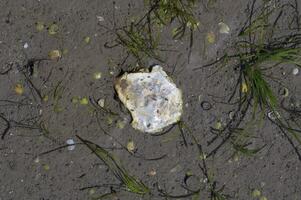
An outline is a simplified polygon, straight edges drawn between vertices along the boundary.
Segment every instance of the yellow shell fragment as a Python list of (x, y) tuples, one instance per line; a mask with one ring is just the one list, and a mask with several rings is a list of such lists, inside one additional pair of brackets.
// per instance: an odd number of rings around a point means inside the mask
[(48, 53), (49, 58), (53, 60), (61, 58), (62, 55), (60, 50), (53, 50)]
[(84, 38), (84, 42), (87, 44), (90, 43), (91, 39), (91, 38), (87, 36), (87, 37)]
[(247, 84), (243, 82), (241, 86), (241, 89), (242, 93), (247, 93), (248, 92), (248, 88)]
[(223, 34), (229, 34), (230, 33), (230, 29), (228, 25), (222, 22), (221, 22), (218, 24), (219, 28), (219, 32)]
[(54, 23), (50, 25), (48, 29), (48, 31), (49, 35), (53, 35), (57, 34), (57, 33), (59, 30), (59, 28), (57, 24)]
[(210, 31), (212, 32), (208, 32), (206, 38), (209, 44), (211, 44), (215, 43), (215, 36), (214, 32)]
[(85, 97), (84, 97), (80, 99), (79, 103), (82, 105), (88, 105), (89, 103), (88, 99)]
[(149, 72), (126, 73), (116, 80), (115, 87), (120, 100), (131, 113), (132, 117), (132, 127), (140, 131), (150, 133), (160, 132), (164, 128), (179, 121), (182, 113), (182, 108), (183, 104), (181, 91), (176, 86), (173, 82), (163, 70), (161, 66), (157, 65), (152, 68), (153, 69)]
[(37, 31), (40, 31), (38, 32), (43, 31), (44, 27), (44, 23), (42, 22), (38, 22), (37, 21), (36, 26)]
[(135, 149), (135, 145), (133, 141), (131, 139), (127, 144), (127, 149), (129, 152), (133, 152)]
[(102, 73), (100, 72), (96, 72), (93, 74), (93, 78), (96, 80), (97, 80), (101, 79), (102, 75)]
[(255, 197), (260, 197), (261, 196), (261, 192), (257, 189), (254, 189), (252, 192), (252, 197), (257, 198)]
[(15, 92), (19, 95), (22, 95), (24, 93), (24, 89), (23, 85), (19, 84), (16, 84), (15, 89), (14, 87)]

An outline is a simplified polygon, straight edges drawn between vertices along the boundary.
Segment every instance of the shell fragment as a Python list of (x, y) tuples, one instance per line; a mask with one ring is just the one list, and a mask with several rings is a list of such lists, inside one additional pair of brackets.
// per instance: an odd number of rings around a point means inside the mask
[(132, 117), (132, 127), (143, 132), (151, 133), (160, 132), (164, 128), (179, 121), (181, 116), (183, 103), (181, 90), (177, 88), (173, 82), (163, 70), (161, 66), (157, 65), (152, 68), (153, 69), (149, 72), (125, 73), (115, 81), (115, 88), (121, 101), (131, 113)]

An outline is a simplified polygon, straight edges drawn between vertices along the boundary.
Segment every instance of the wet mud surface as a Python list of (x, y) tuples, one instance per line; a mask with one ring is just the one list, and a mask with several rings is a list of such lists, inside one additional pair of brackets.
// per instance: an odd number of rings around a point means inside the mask
[[(153, 57), (145, 59), (140, 63), (121, 46), (115, 44), (116, 37), (114, 30), (129, 24), (147, 12), (143, 1), (125, 0), (46, 1), (32, 0), (0, 0), (0, 131), (2, 138), (0, 142), (0, 200), (19, 200), (92, 199), (108, 193), (107, 199), (133, 200), (138, 199), (213, 199), (213, 191), (222, 195), (215, 200), (230, 199), (243, 200), (265, 198), (272, 200), (301, 200), (301, 163), (297, 153), (300, 149), (300, 143), (289, 134), (284, 134), (282, 130), (268, 118), (268, 109), (263, 111), (263, 120), (252, 120), (252, 109), (248, 110), (243, 122), (239, 127), (246, 130), (248, 136), (248, 148), (259, 151), (246, 156), (233, 147), (233, 142), (229, 141), (216, 150), (227, 134), (219, 130), (226, 126), (238, 105), (227, 102), (235, 87), (239, 74), (230, 63), (222, 67), (211, 66), (200, 68), (222, 56), (237, 38), (248, 17), (251, 1), (237, 0), (197, 1), (194, 14), (199, 23), (199, 28), (194, 32), (192, 43), (188, 31), (182, 39), (171, 38), (172, 25), (163, 26), (159, 32), (161, 36), (159, 53), (162, 60)], [(180, 123), (157, 135), (139, 132), (131, 127), (131, 116), (118, 99), (114, 87), (115, 78), (125, 72), (135, 71), (137, 67), (148, 67), (159, 63), (182, 91), (184, 104), (184, 112)], [(96, 156), (78, 139), (76, 135), (97, 144), (120, 159), (127, 171), (143, 182), (151, 190), (150, 194), (140, 195), (127, 191), (105, 163)], [(292, 73), (296, 66), (288, 63), (266, 73), (277, 80), (269, 82), (280, 103), (301, 103), (301, 76)], [(231, 28), (228, 34), (220, 33), (219, 25), (221, 21)], [(71, 138), (76, 144), (74, 149), (68, 147), (65, 142)], [(284, 87), (290, 92), (284, 97), (279, 95)], [(105, 107), (100, 107), (97, 103), (99, 99), (103, 99)], [(300, 114), (295, 117), (297, 129), (300, 122)], [(254, 190), (261, 191), (259, 197), (254, 197)], [(59, 55), (53, 55), (53, 50), (59, 50)]]

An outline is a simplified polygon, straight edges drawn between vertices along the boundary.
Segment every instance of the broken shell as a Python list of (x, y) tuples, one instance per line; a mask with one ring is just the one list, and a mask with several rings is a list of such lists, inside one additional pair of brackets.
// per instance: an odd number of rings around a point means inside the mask
[(135, 148), (135, 145), (133, 140), (130, 140), (127, 144), (127, 150), (130, 152), (134, 152)]
[(241, 86), (241, 89), (242, 93), (247, 93), (248, 91), (248, 87), (246, 83), (244, 81)]
[(84, 38), (84, 42), (87, 44), (89, 44), (91, 40), (91, 38), (87, 36), (87, 37)]
[(108, 117), (107, 115), (106, 121), (108, 125), (112, 125), (114, 121), (114, 120), (110, 114)]
[(123, 104), (126, 106), (131, 113), (133, 119), (131, 123), (132, 127), (143, 132), (152, 133), (160, 132), (164, 128), (179, 121), (182, 113), (183, 104), (181, 91), (176, 86), (173, 82), (163, 70), (161, 66), (157, 65), (152, 68), (151, 72), (126, 73), (116, 80), (115, 86), (118, 96)]
[(299, 69), (298, 68), (294, 68), (292, 72), (293, 76), (294, 74), (295, 76), (299, 74)]
[(215, 36), (214, 32), (210, 31), (212, 32), (208, 32), (206, 38), (209, 44), (211, 44), (215, 43)]
[(29, 46), (30, 45), (26, 42), (23, 47), (25, 48), (23, 49), (27, 49)]
[(287, 98), (289, 94), (289, 90), (286, 88), (281, 88), (279, 91), (280, 95), (285, 98), (286, 96)]
[(257, 189), (254, 189), (252, 192), (252, 197), (256, 198), (261, 196), (261, 192)]
[(126, 123), (124, 120), (117, 120), (116, 125), (117, 128), (122, 129), (125, 127)]
[(46, 171), (50, 170), (50, 166), (48, 164), (44, 164), (43, 167), (45, 171)]
[(100, 16), (96, 16), (98, 21), (100, 22), (104, 21), (104, 17)]
[(148, 176), (155, 176), (157, 173), (155, 169), (151, 169), (148, 174), (150, 175)]
[(57, 33), (59, 30), (59, 28), (57, 24), (54, 23), (50, 25), (48, 29), (48, 31), (49, 35), (53, 35), (57, 34)]
[(94, 195), (96, 191), (95, 190), (94, 188), (93, 188), (89, 190), (89, 195)]
[(36, 28), (38, 32), (39, 30), (39, 32), (43, 30), (44, 28), (44, 23), (42, 22), (36, 22)]
[(37, 157), (34, 161), (35, 163), (39, 163), (40, 161), (39, 157)]
[(217, 130), (221, 130), (222, 128), (222, 124), (219, 120), (218, 123), (217, 121), (214, 128)]
[(84, 97), (80, 99), (79, 103), (82, 105), (88, 105), (89, 103), (89, 102), (88, 98)]
[(99, 99), (97, 103), (100, 107), (104, 108), (105, 104), (105, 99)]
[(16, 84), (15, 89), (14, 89), (16, 93), (16, 94), (21, 95), (24, 93), (24, 89), (23, 85), (19, 84)]
[(62, 55), (60, 50), (53, 50), (48, 53), (48, 57), (52, 60), (58, 59), (61, 58)]
[(274, 111), (270, 111), (268, 114), (268, 118), (272, 120), (275, 120), (280, 118), (282, 116), (278, 113), (280, 112)]
[(234, 111), (230, 111), (228, 115), (229, 115), (229, 119), (232, 120), (233, 120), (235, 116), (235, 112)]
[(219, 32), (222, 34), (229, 34), (230, 33), (230, 29), (228, 25), (222, 22), (221, 22), (218, 24), (219, 28)]
[(102, 75), (102, 73), (100, 72), (96, 72), (93, 74), (93, 78), (96, 80), (97, 80), (101, 79)]

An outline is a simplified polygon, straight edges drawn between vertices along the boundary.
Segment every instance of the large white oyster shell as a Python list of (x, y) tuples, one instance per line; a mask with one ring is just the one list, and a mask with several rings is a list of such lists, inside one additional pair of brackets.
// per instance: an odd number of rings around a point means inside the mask
[(180, 120), (183, 103), (181, 90), (179, 90), (173, 82), (163, 70), (161, 66), (157, 65), (152, 68), (151, 72), (124, 73), (120, 78), (118, 78), (115, 84), (115, 88), (120, 99), (125, 106), (131, 113), (133, 119), (132, 122), (132, 127), (143, 132), (153, 133), (162, 131), (162, 129)]

